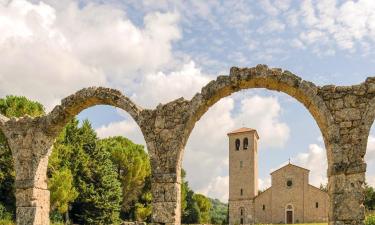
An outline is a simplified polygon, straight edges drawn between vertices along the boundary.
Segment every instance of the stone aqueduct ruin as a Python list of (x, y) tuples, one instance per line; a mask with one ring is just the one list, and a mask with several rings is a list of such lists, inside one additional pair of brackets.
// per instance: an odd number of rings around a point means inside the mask
[(180, 171), (184, 147), (195, 124), (208, 109), (221, 99), (243, 89), (260, 88), (284, 92), (302, 103), (313, 116), (322, 133), (327, 152), (328, 168), (327, 173), (329, 182), (328, 189), (330, 197), (329, 218), (330, 224), (342, 225), (347, 224), (363, 224), (364, 216), (364, 188), (366, 165), (364, 159), (369, 131), (375, 117), (375, 78), (368, 78), (361, 84), (350, 86), (340, 86), (328, 85), (320, 87), (302, 79), (288, 71), (270, 68), (264, 65), (259, 65), (253, 68), (231, 68), (230, 75), (218, 77), (209, 83), (190, 100), (180, 98), (166, 104), (160, 104), (154, 109), (143, 109), (116, 90), (98, 87), (83, 89), (66, 98), (47, 115), (40, 117), (7, 118), (0, 115), (0, 127), (6, 136), (13, 153), (16, 173), (17, 225), (49, 225), (49, 192), (47, 188), (47, 164), (54, 140), (69, 120), (85, 109), (92, 106), (102, 104), (115, 106), (128, 112), (140, 127), (146, 141), (151, 160), (152, 172), (153, 213), (152, 218), (154, 224), (180, 224)]

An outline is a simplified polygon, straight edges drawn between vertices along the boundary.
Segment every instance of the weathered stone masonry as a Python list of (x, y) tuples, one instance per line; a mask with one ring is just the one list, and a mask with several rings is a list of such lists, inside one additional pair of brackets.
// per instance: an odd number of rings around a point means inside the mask
[(330, 85), (319, 87), (310, 82), (303, 80), (290, 72), (279, 69), (271, 69), (264, 65), (259, 65), (253, 68), (231, 68), (230, 76), (220, 76), (208, 84), (189, 101), (181, 98), (163, 105), (159, 105), (154, 109), (143, 109), (116, 90), (101, 87), (83, 89), (65, 99), (46, 116), (38, 117), (7, 118), (0, 115), (0, 127), (6, 136), (14, 158), (16, 174), (17, 225), (49, 225), (49, 195), (46, 172), (49, 157), (54, 140), (67, 122), (84, 109), (99, 104), (111, 105), (122, 109), (129, 113), (140, 127), (144, 136), (151, 159), (152, 171), (153, 212), (152, 219), (155, 224), (180, 224), (180, 171), (184, 147), (195, 124), (206, 111), (219, 100), (239, 90), (261, 88), (283, 92), (296, 99), (304, 105), (315, 119), (322, 133), (327, 151), (330, 205), (329, 214), (330, 224), (342, 225), (347, 224), (363, 224), (364, 214), (364, 183), (366, 167), (364, 159), (369, 131), (375, 117), (375, 78), (368, 78), (365, 82), (358, 85), (342, 87)]

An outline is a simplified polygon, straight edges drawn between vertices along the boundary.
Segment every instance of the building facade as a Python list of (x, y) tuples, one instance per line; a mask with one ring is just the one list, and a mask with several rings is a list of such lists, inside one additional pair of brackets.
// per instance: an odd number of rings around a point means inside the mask
[(299, 223), (322, 222), (328, 221), (328, 206), (329, 198), (327, 193), (309, 184), (309, 170), (290, 163), (271, 173), (271, 187), (262, 192), (258, 192), (258, 141), (259, 137), (256, 130), (248, 128), (242, 128), (228, 133), (229, 143), (229, 224), (275, 223)]

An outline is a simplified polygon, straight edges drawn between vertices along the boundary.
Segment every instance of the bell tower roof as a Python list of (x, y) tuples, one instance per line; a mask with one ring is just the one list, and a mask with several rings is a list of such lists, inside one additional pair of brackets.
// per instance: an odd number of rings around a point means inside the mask
[(226, 134), (229, 136), (230, 135), (242, 133), (249, 132), (255, 132), (257, 138), (259, 139), (259, 136), (256, 130), (251, 128), (243, 127), (232, 131)]

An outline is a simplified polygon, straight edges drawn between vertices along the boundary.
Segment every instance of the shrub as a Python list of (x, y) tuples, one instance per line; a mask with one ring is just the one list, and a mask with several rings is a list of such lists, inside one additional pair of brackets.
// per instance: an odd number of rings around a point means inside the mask
[(371, 214), (373, 215), (368, 215), (365, 220), (365, 225), (375, 225), (375, 214)]
[(15, 224), (12, 220), (8, 219), (0, 219), (0, 225), (15, 225)]
[[(12, 217), (11, 213), (8, 212), (4, 206), (0, 203), (0, 220), (4, 220), (4, 221), (8, 220), (11, 221)], [(0, 224), (1, 225), (2, 225), (2, 223)]]

